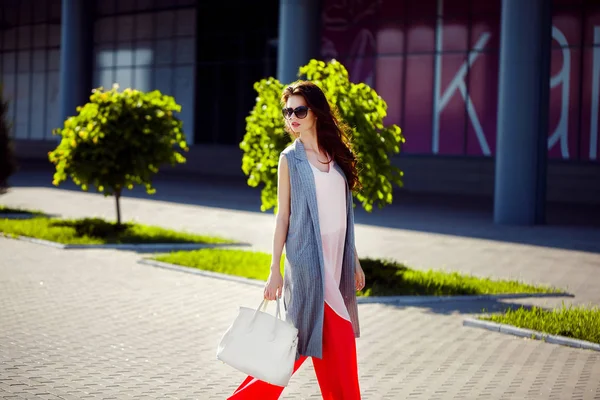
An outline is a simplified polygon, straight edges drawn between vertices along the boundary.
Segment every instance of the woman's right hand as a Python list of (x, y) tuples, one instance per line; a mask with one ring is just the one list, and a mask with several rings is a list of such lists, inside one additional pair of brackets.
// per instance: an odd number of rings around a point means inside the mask
[(280, 298), (282, 293), (283, 283), (283, 278), (281, 273), (279, 269), (272, 268), (268, 278), (264, 291), (264, 298), (268, 300), (276, 300), (276, 298)]

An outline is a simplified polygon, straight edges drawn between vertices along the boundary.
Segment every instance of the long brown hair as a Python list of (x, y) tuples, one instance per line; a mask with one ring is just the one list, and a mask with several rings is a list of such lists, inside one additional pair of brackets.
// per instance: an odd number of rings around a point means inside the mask
[[(308, 106), (317, 118), (316, 121), (317, 141), (319, 148), (324, 150), (341, 168), (345, 175), (351, 190), (357, 190), (361, 188), (357, 168), (357, 159), (352, 149), (350, 138), (351, 128), (340, 119), (337, 107), (330, 104), (322, 90), (315, 83), (308, 81), (297, 81), (283, 90), (281, 101), (284, 106), (292, 95), (301, 95), (305, 100)], [(294, 140), (297, 136), (286, 123), (286, 130)]]

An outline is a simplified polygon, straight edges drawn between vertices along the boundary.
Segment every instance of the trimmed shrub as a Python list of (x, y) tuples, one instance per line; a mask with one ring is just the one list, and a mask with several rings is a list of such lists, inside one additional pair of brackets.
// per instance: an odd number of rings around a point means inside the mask
[(146, 92), (129, 89), (119, 92), (116, 85), (108, 92), (102, 88), (94, 89), (89, 103), (77, 108), (78, 114), (65, 120), (63, 128), (54, 129), (53, 134), (62, 136), (62, 140), (55, 150), (49, 153), (49, 160), (56, 165), (53, 184), (57, 186), (69, 177), (86, 192), (91, 185), (106, 196), (114, 195), (117, 209), (117, 224), (121, 225), (121, 216), (119, 199), (124, 189), (132, 189), (136, 185), (144, 185), (148, 194), (153, 194), (155, 190), (152, 185), (152, 178), (159, 170), (159, 166), (167, 163), (173, 165), (187, 161), (183, 155), (176, 151), (176, 146), (185, 151), (188, 150), (181, 120), (174, 114), (181, 111), (181, 106), (176, 103), (173, 97), (165, 95), (158, 91)]
[[(330, 62), (313, 60), (299, 69), (299, 75), (315, 83), (322, 89), (332, 105), (338, 108), (341, 117), (352, 129), (353, 150), (357, 154), (362, 190), (353, 194), (366, 211), (372, 211), (374, 204), (380, 208), (392, 203), (392, 196), (393, 185), (402, 186), (402, 172), (390, 163), (390, 156), (399, 153), (404, 139), (400, 127), (394, 124), (385, 126), (383, 120), (387, 114), (387, 104), (372, 88), (363, 83), (352, 83), (349, 79), (347, 70), (342, 64), (334, 60)], [(246, 133), (239, 147), (243, 150), (242, 169), (247, 177), (248, 185), (254, 187), (264, 185), (261, 192), (262, 208), (263, 212), (277, 205), (277, 169), (280, 152), (292, 141), (284, 129), (280, 99), (284, 85), (275, 78), (271, 77), (255, 83), (254, 88), (258, 94), (254, 108), (246, 119)]]

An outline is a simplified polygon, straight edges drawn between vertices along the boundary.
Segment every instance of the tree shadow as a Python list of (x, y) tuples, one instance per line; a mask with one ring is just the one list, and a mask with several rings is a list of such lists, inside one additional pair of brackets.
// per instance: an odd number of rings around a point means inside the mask
[[(173, 246), (169, 246), (168, 242), (163, 242), (164, 246), (156, 247), (157, 246), (142, 247), (136, 247), (124, 248), (125, 251), (131, 251), (140, 254), (151, 254), (155, 255), (164, 254), (181, 251), (190, 251), (211, 248), (215, 249), (224, 248), (226, 249), (231, 248), (248, 248), (253, 247), (251, 243), (242, 242), (228, 243), (204, 243), (190, 242), (192, 243), (174, 242), (170, 243)], [(184, 248), (176, 247), (180, 244), (188, 244), (191, 246)], [(149, 245), (153, 243), (145, 243)]]
[(0, 218), (3, 218), (13, 220), (25, 220), (37, 218), (59, 218), (60, 216), (56, 214), (47, 213), (27, 212), (22, 211), (17, 213), (4, 213), (0, 212)]
[[(33, 210), (20, 208), (18, 207), (16, 208), (0, 205), (0, 218), (13, 219), (29, 219), (41, 217), (51, 218), (56, 216), (53, 214), (49, 214), (39, 210)], [(7, 193), (9, 190), (5, 190), (3, 194)]]
[[(415, 270), (393, 260), (365, 258), (360, 258), (360, 264), (367, 278), (367, 286), (360, 292), (372, 296), (457, 296), (482, 295), (486, 288), (497, 285), (502, 285), (505, 290), (516, 290), (517, 282), (484, 278), (457, 272), (433, 271), (425, 271)], [(527, 289), (521, 286), (521, 290), (526, 290), (531, 293), (547, 293), (543, 288), (518, 282), (522, 285), (526, 285)], [(547, 288), (559, 292), (557, 288)]]
[(132, 224), (126, 223), (122, 223), (120, 226), (98, 218), (85, 218), (87, 219), (75, 220), (54, 220), (49, 223), (49, 227), (70, 228), (75, 231), (76, 236), (80, 237), (87, 236), (92, 238), (105, 239), (116, 239), (133, 227)]
[[(87, 237), (93, 239), (98, 239), (108, 244), (208, 244), (212, 244), (211, 240), (203, 241), (200, 237), (191, 237), (192, 234), (184, 233), (170, 232), (161, 228), (149, 227), (140, 228), (140, 226), (132, 223), (125, 222), (119, 225), (99, 218), (84, 218), (86, 219), (68, 220), (53, 220), (49, 222), (49, 227), (65, 228), (69, 228), (73, 230), (76, 237), (81, 238)], [(217, 241), (214, 244), (222, 244)]]
[[(514, 310), (522, 307), (525, 309), (530, 310), (535, 307), (551, 310), (552, 307), (529, 304), (525, 302), (509, 299), (511, 298), (491, 298), (487, 299), (459, 300), (446, 299), (442, 301), (431, 302), (433, 301), (416, 302), (408, 304), (402, 302), (381, 304), (382, 307), (400, 310), (410, 308), (418, 308), (428, 313), (443, 315), (454, 315), (458, 314), (468, 316), (473, 316), (496, 313), (503, 313), (509, 310)], [(529, 299), (535, 298), (531, 296)]]

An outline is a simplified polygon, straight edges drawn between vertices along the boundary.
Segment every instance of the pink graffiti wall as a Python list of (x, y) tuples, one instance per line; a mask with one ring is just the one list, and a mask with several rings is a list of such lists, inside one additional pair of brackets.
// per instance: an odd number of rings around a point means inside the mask
[[(501, 0), (472, 1), (466, 0), (323, 0), (321, 54), (324, 59), (336, 58), (345, 64), (353, 81), (361, 81), (373, 86), (388, 104), (387, 122), (400, 124), (407, 140), (404, 149), (405, 153), (450, 155), (493, 156), (496, 144), (498, 76)], [(599, 134), (600, 88), (600, 3), (588, 0), (555, 0), (552, 34), (551, 91), (548, 140), (549, 158), (598, 162), (600, 158)]]

